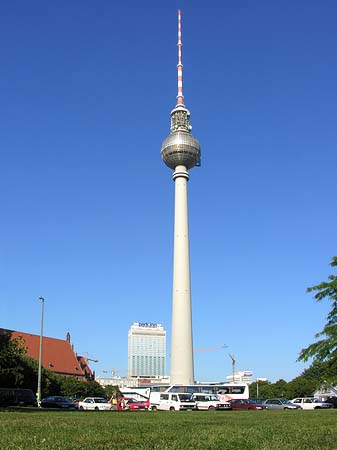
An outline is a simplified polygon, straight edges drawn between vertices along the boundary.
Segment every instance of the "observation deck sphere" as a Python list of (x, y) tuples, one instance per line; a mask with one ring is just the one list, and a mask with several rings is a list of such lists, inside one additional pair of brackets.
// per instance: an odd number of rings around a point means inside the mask
[(197, 165), (200, 165), (200, 145), (197, 139), (187, 132), (181, 131), (170, 133), (170, 135), (162, 142), (161, 154), (162, 158), (166, 165), (172, 169), (175, 169), (178, 165), (182, 165), (189, 169)]

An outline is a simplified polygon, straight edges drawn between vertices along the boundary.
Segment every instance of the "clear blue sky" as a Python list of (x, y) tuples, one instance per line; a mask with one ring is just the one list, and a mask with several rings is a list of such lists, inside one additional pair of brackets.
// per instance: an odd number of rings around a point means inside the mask
[(170, 344), (174, 188), (170, 171), (160, 159), (160, 145), (169, 132), (169, 114), (176, 102), (177, 8), (183, 9), (184, 101), (191, 111), (192, 132), (202, 144), (202, 167), (190, 170), (189, 198), (194, 344), (197, 349), (228, 344), (226, 349), (195, 353), (195, 372), (197, 380), (221, 380), (232, 371), (228, 351), (236, 356), (238, 370), (254, 370), (254, 377), (291, 380), (306, 366), (296, 362), (299, 350), (313, 341), (315, 333), (323, 327), (329, 304), (316, 304), (305, 288), (326, 279), (332, 271), (328, 263), (336, 253), (337, 77), (337, 1), (287, 0), (280, 2), (263, 0), (153, 1), (60, 0), (56, 2), (11, 0), (0, 5), (1, 83), (0, 120), (0, 193), (1, 197), (0, 248), (0, 327), (38, 334), (40, 325), (40, 295), (45, 297), (45, 335), (64, 339), (68, 330), (77, 352), (100, 360), (91, 366), (99, 375), (102, 370), (127, 369), (127, 331), (132, 322), (161, 322), (167, 329)]

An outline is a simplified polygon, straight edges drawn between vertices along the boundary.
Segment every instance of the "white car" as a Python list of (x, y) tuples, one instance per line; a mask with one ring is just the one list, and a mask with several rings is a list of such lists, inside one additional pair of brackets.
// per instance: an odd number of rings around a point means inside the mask
[(88, 397), (78, 403), (78, 408), (81, 410), (97, 410), (95, 411), (104, 410), (111, 410), (112, 406), (106, 399), (99, 397)]
[(291, 401), (293, 404), (300, 405), (304, 411), (305, 410), (323, 409), (332, 408), (333, 404), (325, 402), (321, 402), (319, 399), (312, 397), (306, 397), (304, 398), (296, 398)]
[(184, 393), (161, 393), (159, 403), (157, 406), (152, 406), (152, 410), (157, 410), (155, 409), (162, 410), (177, 411), (186, 410), (192, 410), (196, 409), (196, 403), (192, 399), (192, 394)]
[(200, 393), (196, 393), (192, 395), (192, 401), (193, 399), (196, 403), (196, 409), (199, 410), (230, 410), (232, 405), (228, 402), (224, 402), (220, 401), (217, 395), (213, 394)]

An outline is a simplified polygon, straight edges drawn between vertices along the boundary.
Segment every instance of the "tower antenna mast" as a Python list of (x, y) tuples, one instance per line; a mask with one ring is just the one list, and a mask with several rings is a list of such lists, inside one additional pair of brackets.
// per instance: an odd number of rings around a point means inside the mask
[(178, 62), (177, 66), (178, 78), (178, 83), (177, 104), (180, 105), (184, 105), (183, 86), (183, 75), (182, 54), (182, 37), (181, 16), (181, 11), (179, 8), (178, 13), (178, 40), (177, 44), (178, 48)]

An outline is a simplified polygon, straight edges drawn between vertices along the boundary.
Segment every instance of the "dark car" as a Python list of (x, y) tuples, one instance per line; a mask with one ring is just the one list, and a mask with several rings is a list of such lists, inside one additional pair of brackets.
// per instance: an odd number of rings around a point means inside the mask
[(323, 403), (328, 403), (333, 405), (333, 408), (337, 408), (337, 397), (330, 397)]
[(77, 403), (73, 402), (66, 397), (62, 396), (50, 396), (43, 399), (42, 399), (41, 403), (41, 407), (46, 408), (51, 408), (70, 409), (77, 409)]
[(255, 403), (257, 402), (250, 400), (252, 399), (234, 399), (230, 401), (232, 409), (233, 410), (262, 410), (266, 408), (261, 404)]
[(0, 406), (37, 406), (36, 397), (31, 389), (7, 388), (0, 388)]
[(250, 398), (249, 400), (254, 403), (259, 404), (263, 404), (266, 399), (267, 398)]

